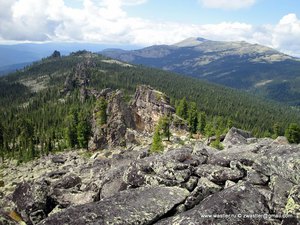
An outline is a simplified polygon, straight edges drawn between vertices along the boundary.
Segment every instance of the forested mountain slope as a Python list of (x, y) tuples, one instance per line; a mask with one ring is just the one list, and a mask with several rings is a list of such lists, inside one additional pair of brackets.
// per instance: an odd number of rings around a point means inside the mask
[[(89, 121), (96, 103), (96, 98), (92, 95), (87, 94), (107, 88), (124, 90), (126, 100), (133, 94), (137, 86), (141, 84), (150, 85), (170, 96), (172, 105), (179, 106), (179, 99), (186, 98), (188, 102), (195, 102), (199, 113), (205, 114), (207, 118), (206, 126), (209, 133), (213, 134), (229, 126), (233, 125), (251, 131), (258, 136), (269, 136), (275, 133), (282, 134), (289, 123), (300, 121), (300, 113), (292, 108), (265, 101), (254, 96), (242, 92), (227, 88), (161, 70), (122, 63), (97, 54), (82, 51), (63, 57), (55, 56), (49, 57), (28, 67), (23, 70), (0, 79), (0, 111), (2, 128), (4, 139), (3, 145), (9, 150), (11, 155), (18, 154), (18, 149), (30, 145), (33, 149), (35, 144), (39, 144), (44, 152), (54, 148), (61, 149), (65, 147), (64, 141), (66, 134), (66, 129), (72, 120), (76, 119), (78, 124), (83, 121)], [(73, 116), (76, 111), (76, 117)]]
[(200, 38), (190, 38), (173, 45), (160, 45), (143, 48), (138, 50), (126, 51), (119, 49), (102, 51), (101, 54), (120, 60), (131, 63), (144, 65), (163, 69), (198, 78), (231, 87), (256, 93), (267, 98), (292, 105), (300, 106), (300, 59), (293, 57), (287, 55), (270, 48), (256, 44), (250, 44), (246, 42), (231, 42), (213, 41)]

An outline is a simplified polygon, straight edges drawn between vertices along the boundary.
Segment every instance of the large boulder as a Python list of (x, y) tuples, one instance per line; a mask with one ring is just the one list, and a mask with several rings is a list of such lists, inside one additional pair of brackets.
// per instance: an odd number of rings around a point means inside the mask
[(238, 145), (245, 144), (247, 143), (247, 139), (252, 137), (251, 133), (247, 131), (242, 130), (234, 127), (232, 127), (228, 132), (226, 135), (224, 140), (223, 143), (225, 146), (229, 147), (233, 145)]
[(260, 150), (260, 155), (257, 159), (253, 165), (253, 168), (257, 171), (267, 176), (278, 175), (294, 184), (300, 184), (300, 148), (296, 146), (290, 145), (278, 145), (276, 146), (272, 145), (270, 146), (266, 146)]
[(218, 183), (224, 183), (228, 180), (235, 181), (242, 179), (245, 175), (244, 171), (239, 170), (241, 169), (235, 168), (231, 168), (223, 167), (215, 165), (204, 164), (199, 166), (194, 173), (195, 174), (200, 177), (205, 177), (209, 179), (211, 181)]
[(208, 162), (210, 164), (218, 165), (223, 166), (229, 166), (231, 161), (237, 161), (243, 164), (243, 165), (250, 166), (254, 163), (256, 159), (260, 157), (261, 156), (257, 153), (261, 147), (259, 144), (255, 143), (247, 145), (232, 146), (231, 148), (227, 148), (221, 151), (216, 151), (209, 155)]
[(186, 225), (196, 224), (209, 225), (213, 224), (224, 225), (230, 224), (235, 225), (245, 224), (250, 225), (273, 224), (271, 221), (262, 217), (254, 218), (255, 214), (261, 215), (270, 213), (264, 198), (253, 186), (246, 184), (239, 184), (225, 189), (206, 198), (199, 204), (192, 209), (170, 218), (161, 221), (156, 224), (165, 225), (169, 224)]
[(118, 224), (122, 225), (127, 224), (152, 224), (171, 211), (179, 204), (183, 202), (187, 196), (189, 192), (183, 189), (175, 187), (152, 187), (150, 188), (140, 188), (121, 192), (111, 197), (102, 200), (98, 202), (72, 207), (51, 216), (39, 223), (39, 225), (75, 225), (98, 224)]
[(46, 217), (47, 214), (53, 209), (49, 207), (47, 196), (48, 192), (48, 187), (46, 182), (40, 182), (32, 183), (24, 182), (19, 184), (13, 193), (12, 200), (15, 204), (19, 213), (26, 222), (35, 224)]

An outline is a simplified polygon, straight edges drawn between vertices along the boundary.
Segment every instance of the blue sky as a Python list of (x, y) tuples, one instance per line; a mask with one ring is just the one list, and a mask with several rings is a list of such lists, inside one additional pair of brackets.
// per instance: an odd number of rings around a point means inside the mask
[(31, 42), (85, 42), (124, 45), (133, 45), (146, 46), (156, 44), (172, 44), (189, 37), (203, 37), (208, 39), (224, 41), (247, 41), (251, 43), (257, 43), (271, 47), (292, 55), (300, 56), (300, 2), (296, 0), (165, 0), (8, 0), (0, 0), (0, 43)]
[(137, 5), (133, 7), (125, 7), (128, 14), (132, 16), (136, 16), (152, 20), (165, 20), (189, 23), (218, 23), (226, 21), (231, 22), (241, 22), (250, 23), (255, 25), (266, 24), (266, 23), (275, 24), (285, 15), (291, 13), (295, 13), (300, 16), (300, 2), (296, 0), (258, 0), (252, 5), (248, 7), (233, 10), (220, 8), (209, 8), (204, 6), (196, 0), (148, 0), (145, 4)]

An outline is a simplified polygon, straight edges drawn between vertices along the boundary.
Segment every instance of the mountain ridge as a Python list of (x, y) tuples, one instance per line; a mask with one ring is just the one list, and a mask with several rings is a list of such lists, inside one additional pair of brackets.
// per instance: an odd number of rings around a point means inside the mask
[(106, 50), (100, 53), (119, 60), (131, 63), (144, 65), (171, 71), (190, 76), (206, 80), (223, 85), (259, 94), (270, 99), (296, 106), (300, 105), (300, 59), (287, 55), (268, 47), (244, 42), (229, 42), (213, 41), (200, 38), (190, 38), (181, 42), (170, 45), (157, 45), (151, 46), (137, 50), (128, 51), (114, 50), (110, 51)]

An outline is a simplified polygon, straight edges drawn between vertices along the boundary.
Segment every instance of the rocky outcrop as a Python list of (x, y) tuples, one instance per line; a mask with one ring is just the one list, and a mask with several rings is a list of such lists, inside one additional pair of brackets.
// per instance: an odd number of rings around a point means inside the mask
[(96, 95), (97, 98), (104, 98), (107, 103), (107, 108), (106, 112), (107, 116), (107, 123), (101, 126), (97, 122), (97, 109), (95, 109), (92, 123), (93, 131), (93, 136), (89, 144), (91, 150), (107, 148), (114, 148), (118, 146), (124, 147), (129, 145), (138, 143), (135, 136), (135, 130), (139, 133), (144, 132), (149, 133), (153, 132), (155, 126), (157, 125), (159, 118), (165, 115), (171, 115), (175, 112), (174, 108), (170, 106), (169, 98), (164, 94), (148, 86), (141, 85), (137, 89), (135, 95), (130, 105), (125, 100), (122, 92), (118, 90), (116, 92), (109, 89), (105, 89)]
[(97, 123), (97, 109), (94, 110), (92, 125), (93, 129), (93, 136), (89, 144), (91, 150), (97, 149), (112, 148), (119, 146), (126, 147), (126, 137), (127, 129), (135, 129), (135, 124), (133, 118), (133, 114), (131, 109), (124, 99), (123, 93), (120, 91), (113, 91), (106, 89), (100, 93), (99, 98), (104, 98), (107, 103), (106, 113), (107, 117), (106, 123), (101, 126)]
[[(239, 131), (228, 134), (233, 141), (243, 136), (243, 142), (232, 143), (220, 151), (198, 141), (194, 146), (170, 147), (163, 154), (149, 154), (149, 147), (135, 147), (131, 149), (114, 150), (106, 150), (96, 153), (90, 158), (83, 157), (84, 152), (67, 152), (38, 159), (34, 162), (16, 167), (8, 165), (4, 172), (3, 179), (5, 186), (0, 188), (0, 192), (5, 192), (4, 196), (0, 199), (0, 203), (5, 211), (0, 213), (0, 221), (10, 221), (9, 213), (13, 211), (20, 215), (23, 220), (30, 224), (172, 224), (271, 224), (275, 225), (284, 224), (294, 225), (298, 224), (299, 206), (300, 165), (299, 167), (300, 150), (298, 145), (280, 144), (275, 144), (273, 140), (252, 138)], [(111, 96), (109, 91), (106, 96)]]
[(91, 94), (87, 87), (90, 81), (91, 75), (91, 68), (95, 67), (95, 64), (92, 59), (92, 53), (86, 53), (86, 54), (82, 56), (84, 57), (82, 62), (78, 63), (74, 69), (72, 71), (66, 78), (66, 79), (64, 83), (64, 87), (61, 91), (62, 94), (67, 94), (69, 93), (76, 88), (80, 88), (80, 93), (81, 101), (84, 101)]
[(134, 99), (131, 105), (132, 109), (133, 109), (136, 128), (140, 131), (153, 132), (156, 125), (160, 117), (166, 115), (171, 115), (175, 112), (174, 108), (170, 105), (170, 101), (168, 97), (163, 93), (159, 91), (155, 90), (149, 86), (142, 85), (137, 88)]

